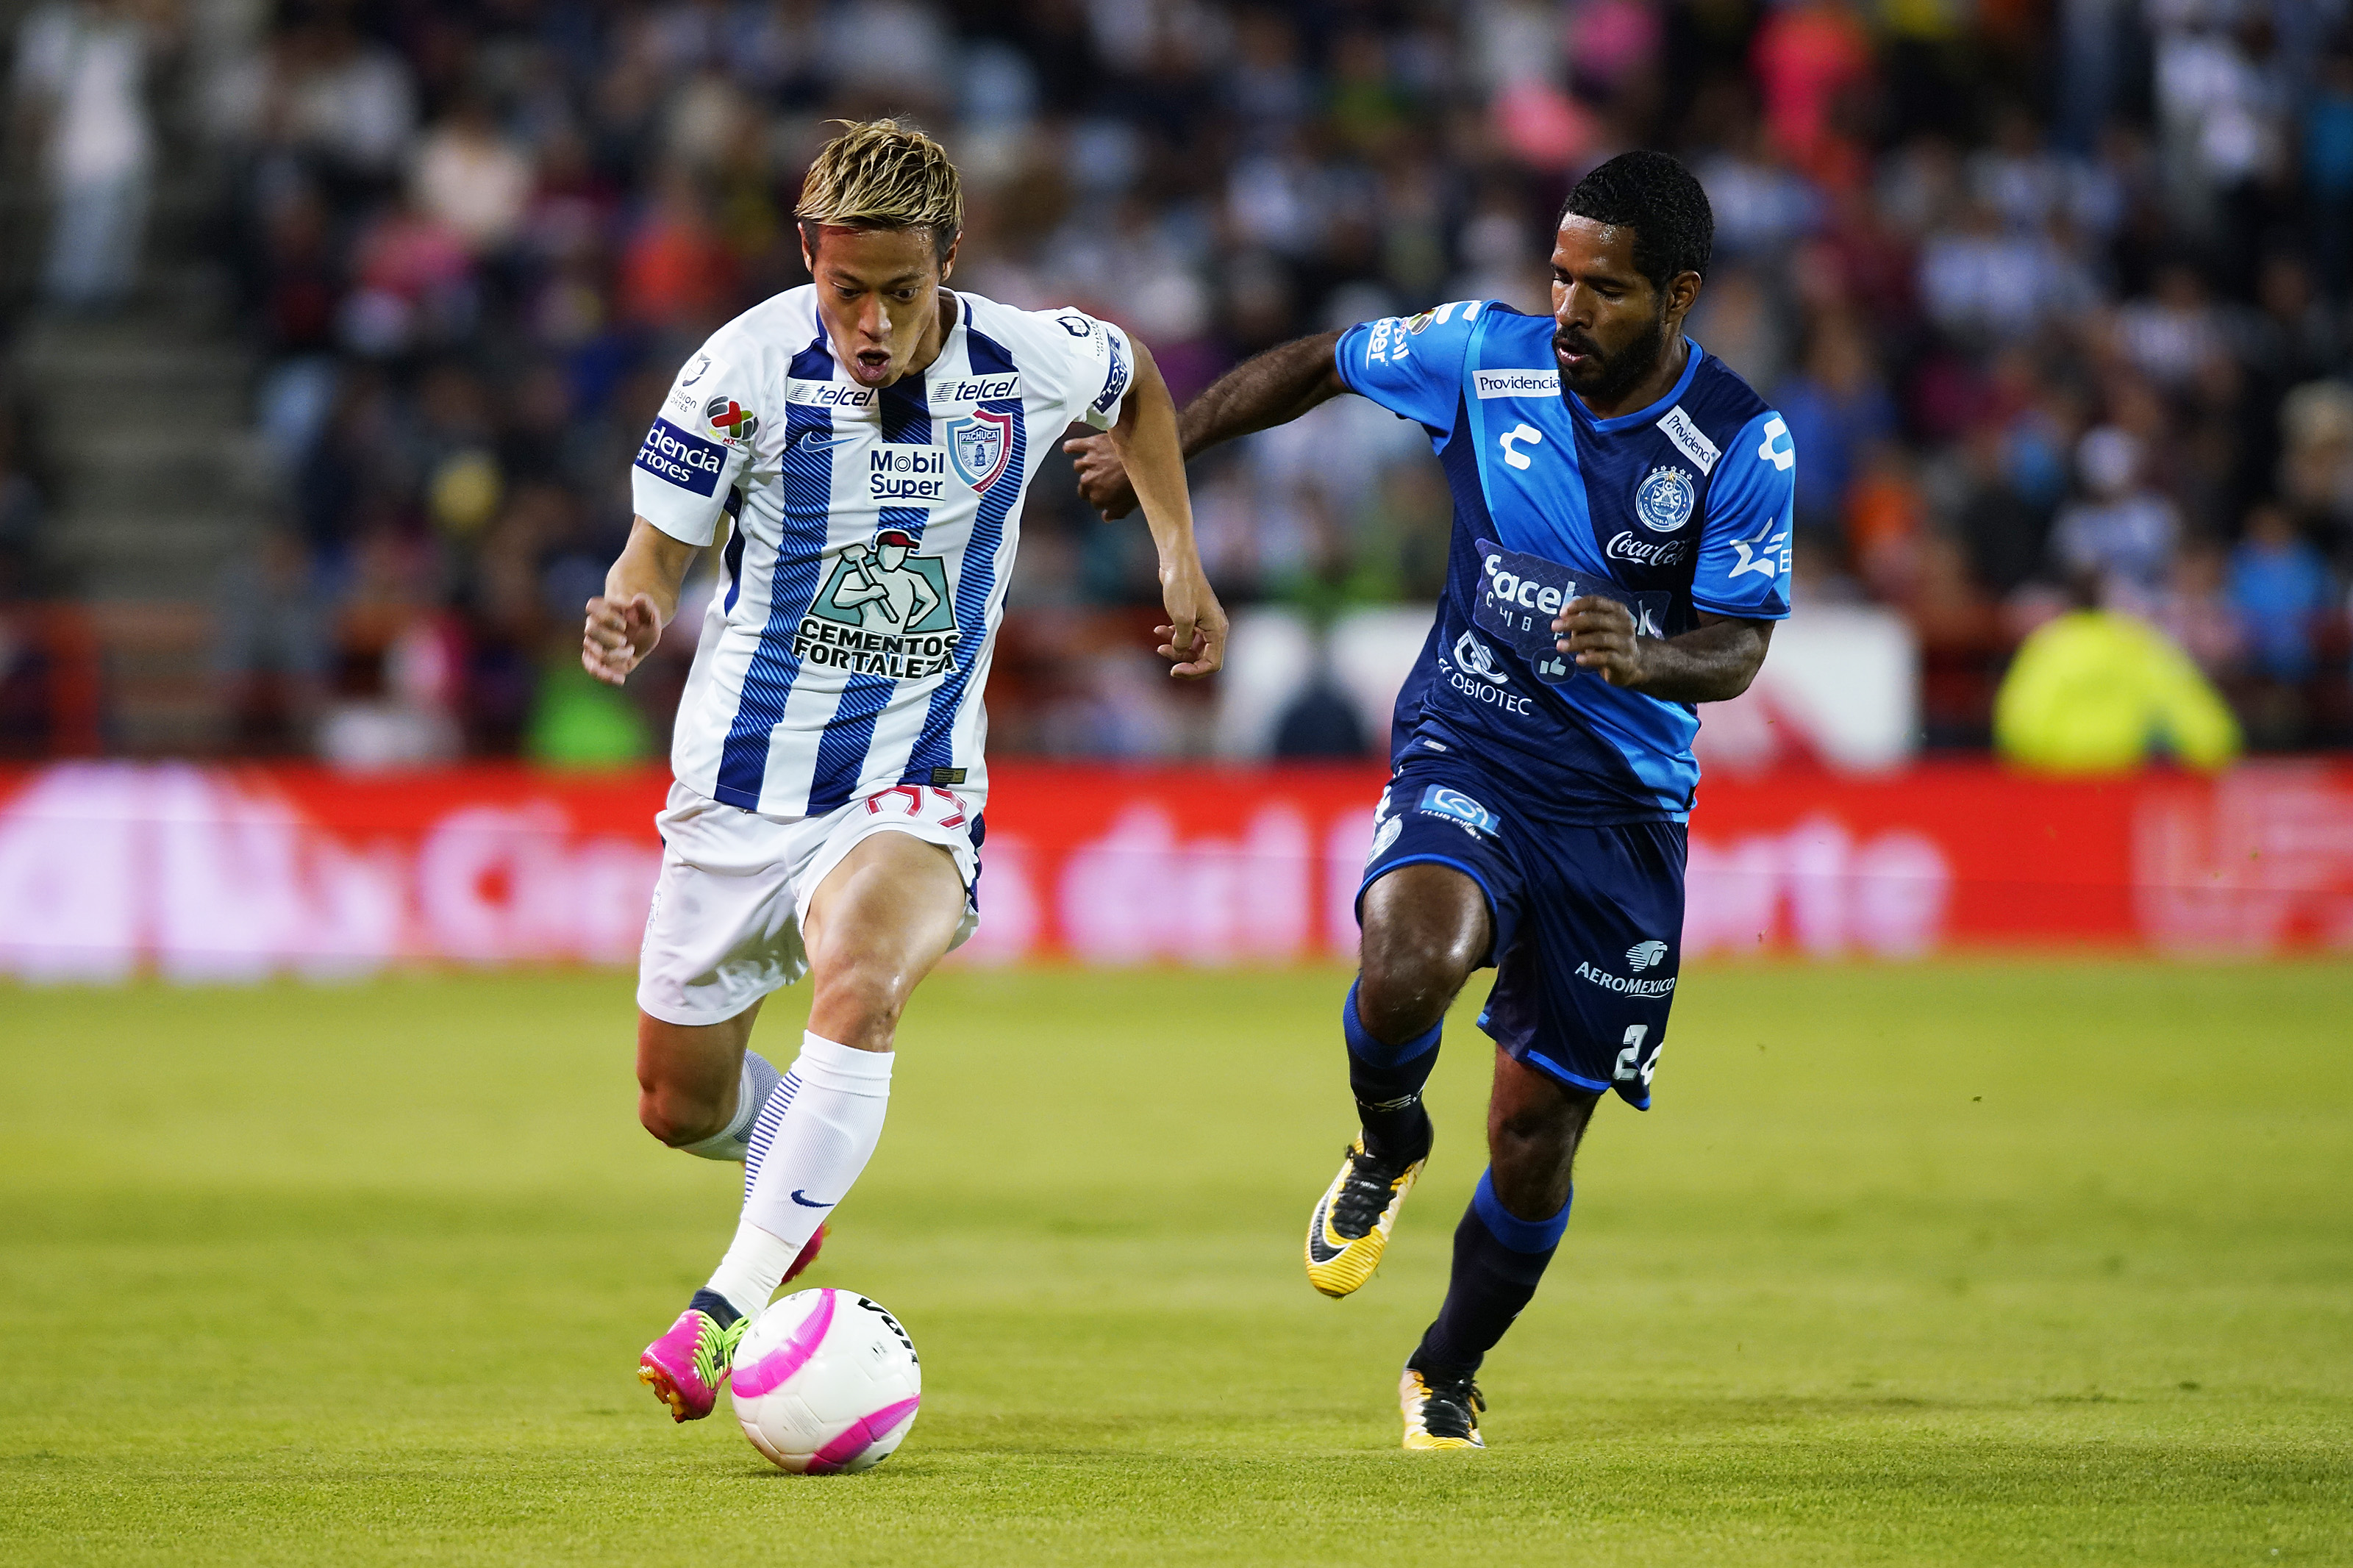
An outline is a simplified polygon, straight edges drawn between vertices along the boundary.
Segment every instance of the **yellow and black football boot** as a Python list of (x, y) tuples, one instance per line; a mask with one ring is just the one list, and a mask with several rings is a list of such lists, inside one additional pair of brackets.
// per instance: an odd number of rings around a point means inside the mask
[(1383, 1160), (1368, 1155), (1361, 1138), (1349, 1146), (1336, 1177), (1314, 1208), (1304, 1247), (1306, 1272), (1313, 1288), (1330, 1298), (1343, 1298), (1361, 1287), (1376, 1269), (1403, 1202), (1427, 1162), (1427, 1152), (1409, 1163)]
[(1404, 1423), (1403, 1447), (1409, 1450), (1484, 1448), (1477, 1419), (1486, 1407), (1483, 1398), (1471, 1374), (1430, 1376), (1409, 1365), (1404, 1370), (1398, 1390)]

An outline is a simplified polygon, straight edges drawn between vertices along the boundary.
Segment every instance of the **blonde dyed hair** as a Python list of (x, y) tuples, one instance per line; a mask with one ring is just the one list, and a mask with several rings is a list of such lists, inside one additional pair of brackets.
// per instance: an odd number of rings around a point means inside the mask
[(817, 227), (822, 225), (883, 229), (931, 228), (937, 256), (944, 259), (961, 228), (963, 204), (960, 177), (941, 144), (919, 130), (888, 118), (863, 121), (840, 121), (844, 132), (824, 146), (807, 171), (796, 213), (810, 253), (817, 251)]

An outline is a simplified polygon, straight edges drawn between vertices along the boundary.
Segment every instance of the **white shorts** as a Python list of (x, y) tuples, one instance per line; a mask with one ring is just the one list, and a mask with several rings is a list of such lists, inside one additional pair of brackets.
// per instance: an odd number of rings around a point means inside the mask
[(683, 1026), (712, 1025), (733, 1017), (773, 991), (795, 983), (809, 967), (801, 931), (810, 899), (824, 879), (859, 842), (879, 832), (904, 833), (950, 851), (965, 889), (966, 910), (950, 948), (962, 944), (977, 927), (976, 887), (978, 867), (968, 804), (945, 790), (902, 785), (853, 800), (823, 816), (793, 819), (764, 816), (713, 801), (676, 782), (657, 821), (665, 849), (641, 947), (638, 1005), (648, 1016)]

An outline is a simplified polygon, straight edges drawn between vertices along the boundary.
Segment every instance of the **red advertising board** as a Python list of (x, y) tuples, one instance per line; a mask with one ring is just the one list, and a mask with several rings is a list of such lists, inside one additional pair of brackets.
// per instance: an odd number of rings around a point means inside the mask
[[(150, 970), (189, 980), (364, 973), (397, 962), (626, 963), (633, 958), (659, 849), (650, 821), (668, 783), (662, 774), (574, 775), (495, 766), (356, 778), (312, 768), (76, 763), (0, 774), (0, 973), (38, 979), (108, 979)], [(2110, 946), (2186, 952), (2353, 950), (2353, 766), (2302, 763), (2245, 766), (2218, 780), (2155, 773), (2100, 784), (2043, 781), (1982, 764), (1936, 764), (1873, 778), (1811, 772), (1709, 778), (1693, 821), (1686, 952), (1903, 957), (1964, 947)], [(1345, 958), (1354, 952), (1353, 897), (1383, 778), (1370, 768), (1113, 767), (1011, 763), (996, 768), (983, 853), (982, 930), (958, 961), (1223, 965)]]

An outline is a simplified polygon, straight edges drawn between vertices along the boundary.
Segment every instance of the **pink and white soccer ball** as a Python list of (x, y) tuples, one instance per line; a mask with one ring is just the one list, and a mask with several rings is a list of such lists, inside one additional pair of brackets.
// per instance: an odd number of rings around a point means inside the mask
[(852, 1473), (877, 1465), (897, 1448), (912, 1426), (920, 1405), (921, 1369), (912, 1341), (899, 1322), (880, 1305), (851, 1291), (812, 1288), (769, 1305), (736, 1347), (731, 1380), (732, 1404), (751, 1444), (774, 1463), (789, 1472), (813, 1474)]

